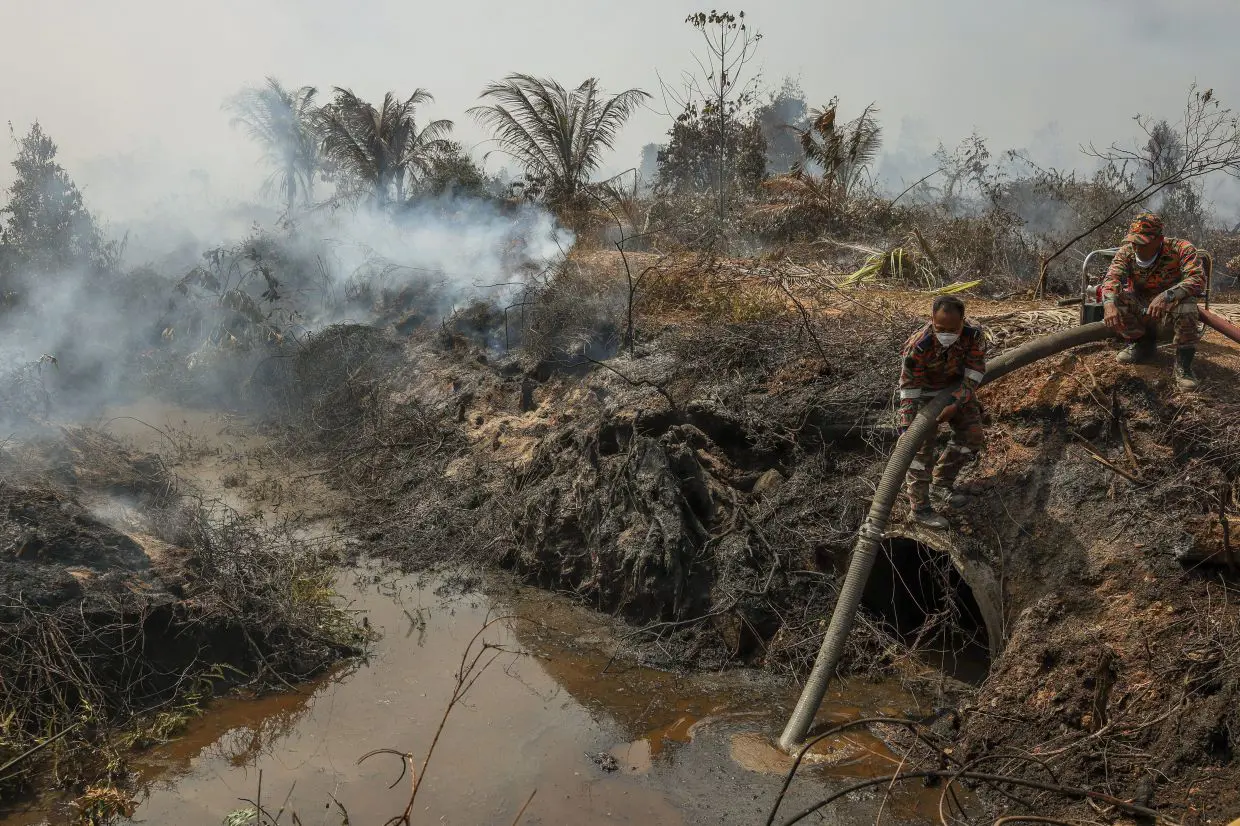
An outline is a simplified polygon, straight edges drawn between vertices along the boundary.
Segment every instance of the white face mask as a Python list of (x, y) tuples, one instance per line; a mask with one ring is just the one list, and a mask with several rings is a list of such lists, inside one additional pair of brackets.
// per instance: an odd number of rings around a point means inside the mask
[(1158, 260), (1161, 249), (1160, 251), (1155, 253), (1150, 259), (1146, 260), (1141, 259), (1140, 255), (1134, 251), (1134, 256), (1137, 266), (1143, 269), (1150, 269), (1156, 262)]
[(959, 333), (940, 333), (935, 334), (937, 339), (944, 348), (952, 346), (959, 338)]

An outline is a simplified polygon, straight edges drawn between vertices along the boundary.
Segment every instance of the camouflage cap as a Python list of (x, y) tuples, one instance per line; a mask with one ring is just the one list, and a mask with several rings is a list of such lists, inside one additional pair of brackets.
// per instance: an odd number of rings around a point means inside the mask
[(1157, 214), (1146, 212), (1137, 216), (1131, 224), (1124, 242), (1139, 246), (1158, 240), (1163, 237), (1164, 227), (1162, 219)]

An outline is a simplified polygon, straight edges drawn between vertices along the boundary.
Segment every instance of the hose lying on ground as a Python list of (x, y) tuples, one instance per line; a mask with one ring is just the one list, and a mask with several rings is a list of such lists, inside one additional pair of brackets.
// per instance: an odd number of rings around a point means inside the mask
[[(921, 410), (911, 426), (897, 441), (879, 482), (868, 515), (860, 528), (845, 578), (819, 653), (796, 706), (780, 738), (779, 747), (791, 753), (804, 739), (825, 694), (829, 680), (841, 656), (894, 504), (910, 465), (921, 446), (935, 431), (937, 417), (950, 403), (958, 383), (935, 395)], [(988, 362), (982, 385), (1010, 372), (1070, 348), (1110, 338), (1115, 334), (1100, 321), (1062, 331), (1031, 341)], [(1202, 312), (1203, 321), (1226, 335), (1231, 335), (1210, 322), (1222, 321), (1208, 312)]]
[(1240, 343), (1240, 328), (1218, 315), (1203, 307), (1198, 308), (1199, 315), (1203, 323), (1220, 333), (1236, 342)]

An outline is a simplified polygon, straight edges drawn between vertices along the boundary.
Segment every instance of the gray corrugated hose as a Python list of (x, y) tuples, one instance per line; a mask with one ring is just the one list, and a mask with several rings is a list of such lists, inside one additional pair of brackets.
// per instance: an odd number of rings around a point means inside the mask
[[(922, 443), (931, 436), (938, 415), (948, 406), (956, 385), (941, 392), (925, 405), (911, 426), (898, 440), (881, 477), (868, 514), (859, 530), (848, 570), (817, 658), (797, 704), (780, 738), (780, 747), (790, 753), (803, 741), (825, 694), (829, 680), (841, 656), (894, 504), (910, 465)], [(1075, 346), (1107, 339), (1115, 335), (1101, 321), (1073, 328), (1031, 341), (988, 362), (982, 385), (1017, 369)]]

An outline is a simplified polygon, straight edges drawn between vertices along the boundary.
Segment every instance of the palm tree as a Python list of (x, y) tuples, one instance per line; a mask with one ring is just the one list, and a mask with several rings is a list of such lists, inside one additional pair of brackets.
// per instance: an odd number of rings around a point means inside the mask
[[(804, 157), (787, 173), (769, 178), (761, 184), (774, 198), (758, 210), (776, 220), (782, 233), (789, 235), (816, 232), (839, 216), (850, 195), (876, 158), (881, 147), (881, 127), (875, 117), (877, 111), (871, 103), (855, 120), (842, 124), (837, 122), (838, 98), (833, 98), (825, 108), (811, 110), (807, 128), (787, 127), (798, 135)], [(809, 170), (817, 168), (822, 174), (815, 174)]]
[(560, 208), (574, 204), (600, 163), (603, 151), (612, 148), (621, 128), (639, 104), (650, 96), (642, 90), (631, 89), (611, 97), (604, 97), (595, 78), (588, 79), (570, 92), (554, 81), (523, 74), (512, 74), (503, 80), (486, 86), (480, 97), (494, 102), (472, 108), (468, 112), (493, 132), (501, 151), (509, 155), (525, 168), (528, 177), (539, 184), (545, 200)]
[(264, 149), (266, 161), (275, 168), (263, 186), (263, 195), (279, 192), (284, 195), (288, 215), (293, 212), (299, 191), (309, 203), (313, 194), (313, 180), (318, 168), (319, 154), (313, 127), (315, 112), (314, 101), (317, 91), (314, 87), (304, 86), (297, 89), (286, 89), (274, 78), (268, 77), (263, 86), (245, 89), (226, 102), (225, 107), (234, 113), (231, 125), (243, 127)]
[(803, 169), (810, 164), (821, 167), (823, 181), (832, 183), (845, 198), (860, 181), (878, 155), (882, 142), (882, 129), (876, 118), (877, 110), (872, 103), (855, 119), (842, 125), (837, 120), (838, 98), (833, 98), (825, 108), (810, 111), (811, 123), (807, 129), (793, 129), (798, 133), (805, 161), (794, 168), (793, 173)]
[(318, 124), (324, 155), (344, 177), (345, 192), (369, 191), (379, 205), (386, 205), (394, 197), (403, 201), (407, 181), (429, 170), (437, 156), (451, 150), (451, 143), (447, 138), (454, 124), (449, 120), (435, 120), (419, 130), (415, 118), (417, 106), (434, 99), (426, 90), (418, 89), (407, 99), (402, 101), (389, 92), (378, 109), (350, 91), (337, 87), (333, 101), (319, 110)]

